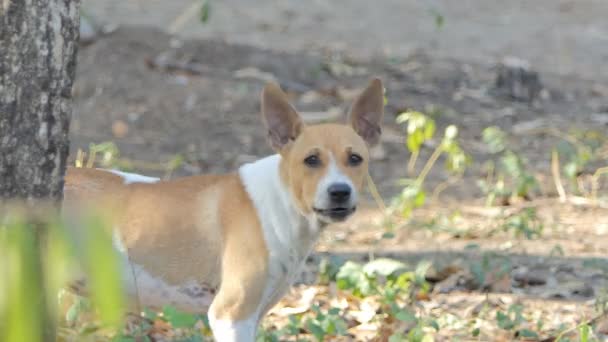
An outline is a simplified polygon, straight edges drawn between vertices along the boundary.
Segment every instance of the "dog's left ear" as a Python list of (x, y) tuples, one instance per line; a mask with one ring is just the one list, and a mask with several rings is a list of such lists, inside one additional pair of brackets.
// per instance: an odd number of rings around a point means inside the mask
[(381, 133), (381, 123), (384, 111), (384, 89), (380, 78), (375, 78), (370, 81), (367, 87), (356, 99), (350, 111), (349, 116), (350, 123), (354, 129), (367, 143), (371, 147), (375, 145), (379, 142)]

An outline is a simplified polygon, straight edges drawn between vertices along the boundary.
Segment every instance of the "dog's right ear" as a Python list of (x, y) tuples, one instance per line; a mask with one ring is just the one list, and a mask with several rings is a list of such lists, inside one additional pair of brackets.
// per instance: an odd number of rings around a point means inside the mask
[(279, 151), (291, 142), (295, 140), (303, 128), (303, 123), (294, 107), (289, 102), (287, 96), (278, 85), (272, 83), (268, 83), (263, 90), (261, 98), (261, 109), (264, 124), (268, 131), (268, 137), (271, 145), (274, 150)]

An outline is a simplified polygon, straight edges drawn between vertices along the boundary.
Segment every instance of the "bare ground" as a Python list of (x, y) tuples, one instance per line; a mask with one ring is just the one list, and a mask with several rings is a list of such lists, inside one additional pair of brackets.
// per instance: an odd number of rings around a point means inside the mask
[[(487, 284), (485, 289), (503, 301), (520, 301), (549, 311), (566, 310), (563, 322), (574, 324), (593, 314), (592, 301), (601, 294), (608, 280), (608, 209), (559, 202), (550, 173), (550, 150), (561, 140), (555, 134), (592, 130), (604, 135), (608, 126), (608, 84), (605, 75), (608, 44), (600, 44), (608, 29), (597, 17), (606, 4), (600, 1), (541, 1), (529, 6), (515, 1), (499, 12), (497, 2), (466, 1), (459, 5), (437, 5), (446, 20), (446, 29), (438, 33), (419, 18), (429, 7), (390, 1), (367, 11), (362, 1), (339, 12), (323, 1), (307, 10), (297, 3), (282, 4), (266, 1), (249, 12), (236, 0), (218, 6), (216, 15), (207, 27), (187, 26), (183, 38), (174, 38), (161, 31), (183, 7), (180, 1), (166, 7), (151, 1), (140, 14), (136, 2), (90, 3), (94, 14), (116, 13), (109, 17), (121, 24), (117, 30), (80, 49), (72, 134), (72, 159), (78, 148), (87, 150), (89, 144), (113, 140), (133, 170), (152, 175), (165, 175), (166, 164), (180, 154), (185, 160), (169, 177), (234, 170), (238, 165), (270, 153), (259, 119), (259, 94), (266, 79), (278, 79), (307, 120), (342, 120), (353, 96), (373, 74), (384, 79), (388, 99), (382, 148), (374, 153), (371, 174), (386, 202), (400, 191), (397, 180), (406, 176), (408, 153), (404, 146), (404, 127), (395, 124), (395, 116), (406, 109), (434, 110), (440, 133), (449, 123), (457, 125), (462, 146), (475, 160), (463, 180), (448, 188), (439, 198), (416, 212), (412, 220), (398, 228), (393, 239), (381, 239), (386, 227), (370, 196), (366, 208), (348, 223), (328, 229), (310, 261), (310, 270), (301, 277), (304, 283), (314, 282), (317, 261), (327, 254), (357, 261), (386, 255), (414, 263), (423, 259), (433, 259), (437, 273), (450, 268), (449, 274), (433, 279), (436, 292), (431, 303), (457, 314), (462, 307), (478, 305), (482, 291), (466, 287), (471, 265), (491, 252), (509, 257), (509, 281)], [(482, 165), (491, 155), (481, 140), (481, 129), (495, 124), (510, 134), (509, 147), (525, 156), (541, 182), (541, 190), (530, 201), (505, 208), (485, 208), (475, 181), (483, 176)], [(541, 97), (532, 104), (513, 101), (493, 94), (497, 57), (515, 53), (534, 62), (545, 88)], [(499, 231), (504, 210), (515, 214), (525, 207), (535, 207), (544, 228), (542, 238), (530, 240)], [(445, 181), (446, 176), (440, 165), (429, 175), (429, 189)], [(374, 18), (369, 26), (358, 23), (364, 12)], [(427, 159), (433, 144), (424, 148), (421, 159)]]

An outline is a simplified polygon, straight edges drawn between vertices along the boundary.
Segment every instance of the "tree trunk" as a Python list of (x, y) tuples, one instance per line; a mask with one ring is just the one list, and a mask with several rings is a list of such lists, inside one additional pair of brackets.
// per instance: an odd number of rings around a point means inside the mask
[(77, 46), (79, 34), (79, 0), (10, 0), (0, 2), (0, 102), (0, 198), (17, 198), (31, 201), (37, 199), (50, 199), (58, 202), (62, 197), (63, 180), (69, 148), (68, 136), (72, 102), (72, 87), (75, 75)]
[[(72, 104), (72, 86), (74, 81), (79, 33), (80, 0), (2, 0), (0, 6), (0, 205), (8, 199), (24, 200), (35, 207), (37, 203), (50, 201), (55, 208), (59, 208), (63, 190), (63, 181), (69, 149), (69, 127)], [(33, 223), (32, 227), (35, 247), (29, 251), (33, 257), (28, 267), (36, 277), (32, 279), (30, 296), (37, 303), (40, 320), (32, 323), (34, 331), (41, 332), (35, 337), (43, 341), (56, 341), (53, 313), (49, 312), (54, 305), (49, 305), (54, 298), (46, 298), (45, 271), (41, 255), (44, 248), (46, 225)]]

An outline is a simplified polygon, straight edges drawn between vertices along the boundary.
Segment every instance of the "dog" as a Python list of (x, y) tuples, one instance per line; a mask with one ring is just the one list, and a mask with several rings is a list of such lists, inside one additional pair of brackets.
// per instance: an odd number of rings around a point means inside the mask
[(63, 208), (64, 216), (75, 218), (88, 208), (109, 214), (114, 246), (123, 259), (125, 285), (128, 296), (142, 305), (152, 308), (173, 305), (181, 310), (194, 313), (207, 313), (214, 338), (219, 341), (254, 341), (260, 321), (288, 290), (323, 229), (329, 224), (345, 221), (355, 212), (368, 173), (370, 148), (379, 142), (384, 108), (384, 89), (380, 79), (374, 77), (351, 105), (347, 124), (327, 123), (312, 125), (305, 124), (280, 87), (272, 82), (265, 85), (261, 95), (261, 111), (269, 142), (275, 154), (241, 166), (234, 173), (215, 175), (199, 175), (167, 180), (110, 170), (68, 167), (65, 178)]

